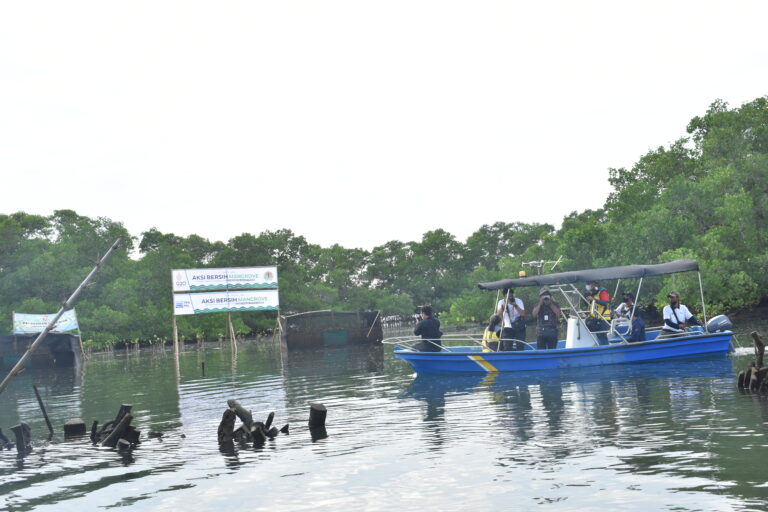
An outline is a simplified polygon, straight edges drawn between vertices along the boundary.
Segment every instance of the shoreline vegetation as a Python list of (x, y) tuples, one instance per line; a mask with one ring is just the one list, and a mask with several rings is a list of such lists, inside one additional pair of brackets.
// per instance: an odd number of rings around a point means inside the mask
[[(647, 264), (690, 258), (700, 262), (709, 316), (766, 305), (768, 284), (768, 95), (733, 109), (719, 99), (687, 125), (687, 134), (668, 146), (649, 151), (630, 168), (608, 169), (608, 180), (614, 189), (602, 207), (567, 214), (558, 230), (550, 224), (502, 222), (482, 226), (463, 242), (443, 229), (426, 232), (418, 242), (389, 241), (368, 251), (334, 245), (325, 249), (286, 229), (236, 236), (227, 242), (211, 241), (196, 235), (184, 237), (151, 229), (134, 238), (117, 220), (84, 217), (71, 210), (58, 210), (48, 217), (24, 213), (0, 214), (0, 331), (10, 330), (12, 312), (53, 313), (119, 235), (126, 240), (75, 305), (86, 346), (96, 350), (117, 344), (161, 343), (171, 338), (171, 269), (278, 265), (281, 307), (284, 313), (328, 309), (340, 311), (381, 310), (383, 315), (412, 314), (420, 304), (432, 304), (445, 325), (485, 324), (494, 307), (496, 295), (477, 289), (476, 284), (517, 275), (526, 262), (561, 258), (557, 271), (640, 263)], [(661, 309), (668, 291), (675, 288), (695, 314), (701, 313), (696, 276), (680, 275), (645, 281), (640, 306)], [(180, 337), (189, 340), (215, 339), (227, 336), (222, 314), (178, 317)], [(236, 335), (252, 337), (269, 332), (276, 326), (275, 312), (251, 312), (232, 315)], [(518, 291), (526, 306), (533, 306), (535, 290)], [(637, 283), (627, 280), (618, 292), (635, 290)]]

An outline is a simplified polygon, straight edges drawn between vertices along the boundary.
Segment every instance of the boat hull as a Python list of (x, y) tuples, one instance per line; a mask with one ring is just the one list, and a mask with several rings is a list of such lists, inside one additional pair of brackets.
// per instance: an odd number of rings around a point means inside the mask
[(483, 352), (480, 347), (448, 347), (439, 352), (421, 352), (395, 347), (394, 356), (408, 362), (417, 373), (430, 374), (461, 373), (483, 373), (557, 369), (626, 364), (688, 357), (700, 355), (712, 355), (728, 353), (731, 349), (732, 331), (712, 334), (708, 334), (624, 344), (615, 344), (597, 347), (544, 350), (528, 350), (512, 352)]

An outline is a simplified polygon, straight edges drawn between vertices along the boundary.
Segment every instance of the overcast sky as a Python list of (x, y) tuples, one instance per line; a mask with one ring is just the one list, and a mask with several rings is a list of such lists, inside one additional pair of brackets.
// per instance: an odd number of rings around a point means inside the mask
[(687, 122), (719, 97), (734, 107), (768, 93), (768, 1), (650, 1), (634, 2), (394, 0), (227, 1), (35, 2), (0, 2), (0, 213), (23, 211), (45, 215), (62, 208), (123, 222), (134, 236), (154, 226), (161, 231), (225, 241), (241, 233), (288, 228), (316, 244), (371, 248), (391, 240), (419, 240), (424, 232), (441, 227), (463, 240), (485, 223), (518, 221), (559, 223), (568, 212), (601, 206), (609, 192), (608, 167), (631, 166), (643, 153), (684, 136)]

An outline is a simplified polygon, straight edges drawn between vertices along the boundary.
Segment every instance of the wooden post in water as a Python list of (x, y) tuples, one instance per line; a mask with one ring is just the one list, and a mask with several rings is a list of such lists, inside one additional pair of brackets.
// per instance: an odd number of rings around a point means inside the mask
[(42, 412), (47, 426), (49, 430), (49, 435), (48, 440), (50, 441), (54, 435), (54, 431), (44, 405), (41, 397), (36, 385), (33, 384), (33, 389), (35, 393), (38, 403)]
[(227, 318), (228, 326), (229, 333), (233, 352), (237, 352), (237, 348), (236, 339), (234, 328), (231, 319), (231, 312), (228, 312)]
[(173, 343), (174, 357), (178, 360), (179, 352), (179, 347), (178, 332), (176, 316), (174, 313), (172, 322), (173, 334)]
[(758, 368), (762, 368), (763, 364), (763, 359), (765, 347), (761, 335), (756, 331), (752, 331), (751, 335), (753, 339), (755, 347), (756, 365)]
[(323, 404), (315, 403), (311, 403), (310, 408), (309, 427), (312, 428), (324, 427), (327, 413), (327, 409)]

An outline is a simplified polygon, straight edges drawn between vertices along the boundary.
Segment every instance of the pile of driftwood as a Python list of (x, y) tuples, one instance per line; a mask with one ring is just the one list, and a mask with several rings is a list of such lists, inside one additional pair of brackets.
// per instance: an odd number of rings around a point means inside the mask
[(763, 368), (763, 358), (765, 347), (761, 335), (754, 330), (751, 334), (754, 342), (756, 359), (747, 366), (746, 370), (739, 372), (737, 379), (737, 385), (739, 389), (764, 394), (768, 393), (768, 368)]
[[(245, 442), (252, 442), (255, 444), (263, 444), (268, 438), (273, 439), (280, 433), (288, 434), (289, 430), (289, 424), (284, 425), (280, 430), (271, 425), (274, 419), (274, 412), (270, 413), (264, 422), (254, 421), (251, 411), (247, 410), (241, 406), (237, 400), (230, 398), (227, 402), (228, 408), (224, 411), (221, 422), (218, 429), (218, 438), (219, 444), (229, 443), (234, 441)], [(236, 417), (240, 419), (242, 423), (236, 430), (235, 425)]]
[(90, 438), (93, 443), (122, 450), (129, 450), (134, 448), (140, 441), (140, 431), (130, 424), (134, 418), (130, 413), (132, 405), (126, 404), (122, 404), (114, 420), (108, 421), (98, 428), (99, 423), (96, 419), (92, 424)]
[[(242, 442), (253, 442), (255, 446), (261, 445), (269, 439), (274, 439), (280, 433), (289, 434), (289, 425), (285, 424), (282, 428), (278, 429), (272, 425), (274, 418), (274, 412), (270, 412), (268, 416), (264, 422), (254, 421), (252, 412), (242, 407), (236, 399), (229, 399), (227, 403), (228, 407), (224, 412), (218, 430), (218, 441), (220, 445), (226, 445), (235, 441)], [(327, 435), (325, 428), (326, 408), (321, 404), (310, 404), (310, 412), (309, 425), (313, 440), (324, 439)], [(235, 429), (236, 418), (240, 419), (242, 424)]]
[[(110, 420), (102, 425), (101, 429), (98, 428), (99, 422), (94, 420), (91, 430), (90, 438), (93, 443), (123, 451), (132, 449), (139, 443), (140, 433), (131, 423), (134, 417), (130, 414), (133, 405), (122, 404), (114, 420)], [(32, 452), (31, 437), (31, 430), (28, 424), (22, 422), (10, 428), (15, 437), (15, 445), (17, 452), (17, 457), (22, 458)], [(65, 439), (82, 437), (86, 435), (86, 426), (82, 419), (72, 419), (65, 422), (63, 429)], [(53, 438), (54, 431), (42, 401), (35, 386), (35, 391), (45, 420), (49, 430), (48, 442)], [(0, 450), (5, 449), (10, 450), (15, 446), (3, 433), (0, 428)], [(150, 431), (150, 437), (158, 437), (163, 434), (155, 434)]]

